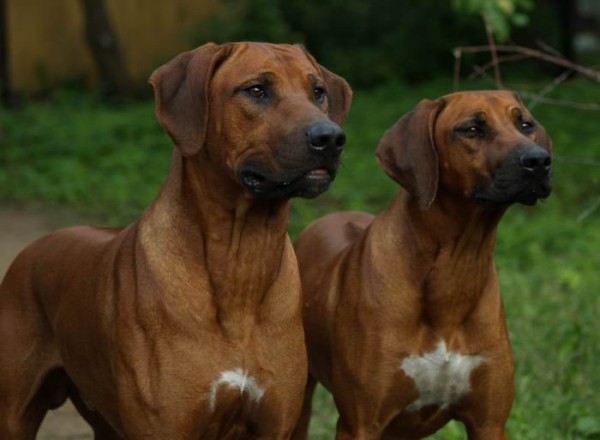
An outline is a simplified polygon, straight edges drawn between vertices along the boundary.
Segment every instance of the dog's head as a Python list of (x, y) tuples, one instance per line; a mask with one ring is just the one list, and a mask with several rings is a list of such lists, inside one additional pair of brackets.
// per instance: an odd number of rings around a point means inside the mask
[(409, 113), (404, 116), (384, 134), (377, 150), (377, 157), (380, 165), (388, 175), (415, 196), (421, 209), (427, 209), (441, 193), (467, 198), (487, 207), (505, 207), (513, 203), (532, 205), (538, 200), (548, 197), (551, 191), (551, 164), (552, 144), (543, 127), (534, 119), (516, 94), (505, 91), (457, 92), (434, 101), (424, 99)]
[(346, 81), (318, 64), (302, 46), (259, 43), (236, 43), (220, 45), (210, 43), (180, 55), (154, 72), (150, 78), (155, 93), (157, 117), (176, 145), (184, 156), (201, 156), (222, 165), (231, 178), (254, 197), (314, 197), (327, 189), (335, 177), (346, 138), (340, 126), (349, 111), (352, 93)]

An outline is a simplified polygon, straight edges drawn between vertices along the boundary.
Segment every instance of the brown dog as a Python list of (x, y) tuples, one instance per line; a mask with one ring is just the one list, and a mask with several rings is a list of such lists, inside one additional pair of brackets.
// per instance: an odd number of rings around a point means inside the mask
[(310, 377), (303, 416), (295, 434), (298, 439), (306, 435), (312, 393), (317, 380), (332, 392), (340, 415), (336, 439), (417, 439), (434, 433), (452, 418), (464, 422), (470, 439), (505, 439), (504, 427), (513, 399), (513, 362), (493, 260), (497, 224), (511, 203), (532, 204), (550, 194), (551, 141), (515, 95), (505, 91), (456, 93), (433, 101), (423, 100), (413, 111), (399, 120), (382, 138), (376, 155), (386, 173), (408, 191), (400, 191), (390, 207), (377, 217), (355, 211), (330, 214), (312, 224), (297, 240), (296, 247), (305, 296), (304, 319), (308, 347)]
[(301, 46), (241, 43), (220, 46), (211, 43), (177, 57), (152, 74), (157, 116), (176, 146), (168, 179), (159, 196), (138, 221), (124, 229), (80, 227), (58, 231), (29, 246), (13, 263), (0, 288), (0, 436), (1, 440), (33, 439), (44, 414), (70, 397), (95, 430), (96, 438), (181, 440), (245, 438), (288, 439), (300, 413), (306, 377), (306, 357), (301, 320), (301, 290), (297, 264), (287, 232), (290, 196), (314, 197), (326, 189), (336, 173), (345, 136), (339, 126), (348, 111), (352, 94), (346, 82), (319, 65)]

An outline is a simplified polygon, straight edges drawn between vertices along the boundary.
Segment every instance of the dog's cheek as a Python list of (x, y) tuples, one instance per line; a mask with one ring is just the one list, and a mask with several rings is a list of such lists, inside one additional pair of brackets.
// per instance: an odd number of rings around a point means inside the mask
[(455, 168), (443, 168), (440, 177), (441, 184), (440, 186), (440, 190), (452, 195), (467, 196), (472, 192), (471, 187), (472, 185), (466, 175), (462, 174)]
[(494, 177), (502, 165), (502, 162), (488, 153), (487, 154), (485, 148), (481, 153), (474, 156), (470, 163), (471, 168), (468, 172), (471, 180), (471, 187), (474, 191), (477, 188), (490, 188), (493, 184)]
[(441, 172), (440, 178), (442, 182), (442, 186), (448, 193), (470, 198), (477, 187), (488, 187), (491, 183), (491, 179), (487, 164), (480, 154), (467, 152), (460, 154), (456, 151), (448, 157), (443, 158), (441, 162)]
[(211, 147), (216, 148), (215, 152), (231, 169), (241, 154), (248, 151), (252, 144), (252, 122), (245, 116), (243, 111), (236, 100), (232, 100), (224, 105), (220, 105), (216, 104), (212, 115), (214, 118), (211, 125), (211, 134), (220, 141)]

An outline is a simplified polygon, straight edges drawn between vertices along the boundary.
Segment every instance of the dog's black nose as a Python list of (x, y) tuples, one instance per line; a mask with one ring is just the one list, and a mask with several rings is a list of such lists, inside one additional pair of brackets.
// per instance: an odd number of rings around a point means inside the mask
[(524, 169), (538, 176), (543, 176), (549, 173), (551, 166), (551, 157), (549, 153), (541, 147), (535, 146), (523, 151), (519, 157), (519, 162)]
[(317, 123), (312, 125), (307, 129), (306, 134), (308, 145), (310, 149), (319, 152), (331, 154), (341, 152), (346, 141), (346, 135), (338, 125), (331, 123)]

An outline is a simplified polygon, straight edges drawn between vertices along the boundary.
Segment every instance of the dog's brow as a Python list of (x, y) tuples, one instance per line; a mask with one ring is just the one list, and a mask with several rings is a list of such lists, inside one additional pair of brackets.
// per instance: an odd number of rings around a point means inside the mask
[(263, 72), (259, 74), (259, 77), (266, 83), (271, 84), (275, 82), (275, 75), (273, 72), (267, 71), (269, 72)]
[(308, 73), (307, 75), (309, 79), (309, 80), (313, 86), (322, 85), (323, 83), (322, 79), (313, 73)]
[(476, 113), (466, 115), (462, 118), (460, 120), (459, 124), (470, 123), (482, 124), (486, 122), (487, 118), (485, 113), (483, 112), (474, 112)]
[(271, 72), (263, 72), (252, 76), (245, 80), (235, 87), (234, 92), (236, 93), (246, 88), (251, 86), (260, 84), (261, 85), (265, 85), (270, 86), (275, 83), (275, 75)]
[(241, 83), (240, 87), (245, 87), (243, 86), (249, 85), (256, 82), (258, 83), (265, 84), (269, 85), (275, 83), (275, 74), (270, 71), (261, 72), (253, 75)]

